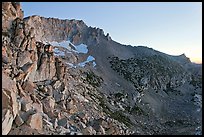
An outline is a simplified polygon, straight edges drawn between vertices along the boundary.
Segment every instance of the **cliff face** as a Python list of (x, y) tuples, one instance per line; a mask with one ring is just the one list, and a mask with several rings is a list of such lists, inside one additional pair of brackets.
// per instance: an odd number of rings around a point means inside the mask
[(20, 4), (15, 2), (10, 3), (4, 2), (6, 3), (2, 3), (2, 20), (3, 18), (2, 27), (3, 27), (2, 31), (4, 32), (2, 35), (2, 75), (3, 84), (2, 91), (3, 91), (2, 96), (3, 101), (2, 104), (3, 108), (2, 113), (3, 111), (2, 122), (3, 120), (2, 133), (4, 134), (8, 134), (12, 127), (12, 126), (15, 121), (17, 125), (22, 125), (24, 122), (29, 121), (28, 124), (33, 124), (33, 129), (42, 129), (42, 117), (40, 114), (42, 111), (42, 105), (39, 100), (38, 102), (32, 100), (29, 94), (33, 92), (36, 85), (31, 82), (38, 81), (47, 79), (51, 79), (55, 74), (56, 70), (55, 65), (55, 60), (51, 50), (47, 47), (41, 43), (36, 43), (35, 37), (33, 35), (33, 28), (29, 29), (28, 25), (23, 21), (23, 13)]
[(54, 41), (58, 42), (70, 40), (73, 44), (77, 45), (81, 43), (87, 43), (85, 44), (92, 42), (93, 45), (94, 40), (96, 44), (97, 40), (98, 35), (99, 36), (103, 36), (104, 34), (103, 30), (98, 28), (98, 29), (90, 27), (89, 27), (81, 20), (71, 20), (65, 19), (67, 20), (62, 20), (55, 18), (46, 18), (38, 16), (31, 16), (24, 19), (24, 21), (32, 27), (34, 28), (34, 32), (36, 40), (39, 41), (50, 42)]
[[(20, 4), (16, 2), (3, 2), (2, 5), (2, 134), (49, 134), (78, 135), (83, 134), (87, 135), (106, 134), (110, 135), (119, 134), (149, 134), (194, 134), (196, 126), (200, 125), (202, 104), (200, 105), (202, 93), (201, 74), (197, 73), (198, 67), (194, 68), (190, 61), (184, 55), (178, 56), (171, 56), (146, 47), (135, 47), (122, 45), (112, 40), (109, 34), (105, 35), (102, 29), (89, 27), (82, 21), (76, 20), (63, 20), (52, 18), (46, 18), (38, 16), (32, 16), (23, 19), (23, 13)], [(199, 112), (195, 110), (199, 108)]]
[[(95, 85), (100, 86), (95, 81), (98, 77), (93, 73), (88, 73), (81, 70), (69, 70), (63, 58), (54, 55), (53, 46), (49, 44), (44, 44), (39, 41), (59, 41), (68, 38), (70, 35), (73, 36), (73, 43), (79, 43), (80, 32), (87, 28), (85, 24), (82, 22), (54, 20), (50, 19), (42, 19), (39, 17), (30, 17), (32, 20), (23, 21), (23, 14), (19, 3), (6, 3), (2, 3), (2, 28), (2, 82), (2, 135), (11, 134), (84, 134), (105, 134), (105, 128), (109, 129), (106, 134), (130, 134), (131, 132), (127, 130), (127, 126), (111, 118), (102, 112), (101, 106), (95, 101), (102, 96), (98, 92)], [(43, 28), (42, 31), (37, 31), (31, 24), (40, 21), (40, 24), (45, 25), (49, 28)], [(60, 31), (56, 31), (54, 27), (56, 25), (62, 26)], [(53, 35), (55, 31), (57, 35)]]
[(83, 39), (80, 37), (82, 37), (81, 33), (87, 30), (88, 27), (85, 25), (83, 21), (69, 20), (63, 20), (51, 18), (46, 18), (38, 16), (32, 16), (24, 19), (24, 21), (30, 25), (32, 27), (34, 27), (34, 32), (37, 41), (55, 41), (59, 42), (65, 40), (65, 41), (73, 37), (73, 42), (74, 44), (79, 43), (79, 39)]

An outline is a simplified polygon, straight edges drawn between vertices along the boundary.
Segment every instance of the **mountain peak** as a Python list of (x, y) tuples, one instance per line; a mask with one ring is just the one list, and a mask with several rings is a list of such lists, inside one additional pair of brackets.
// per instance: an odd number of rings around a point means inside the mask
[(187, 58), (184, 52), (183, 54), (179, 55), (181, 57)]

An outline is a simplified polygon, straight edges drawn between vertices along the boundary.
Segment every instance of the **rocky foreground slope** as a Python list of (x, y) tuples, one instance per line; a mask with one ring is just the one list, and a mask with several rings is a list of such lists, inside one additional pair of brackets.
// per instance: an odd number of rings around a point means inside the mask
[(34, 16), (23, 18), (23, 13), (20, 4), (16, 2), (3, 2), (2, 5), (2, 134), (51, 134), (78, 135), (83, 134), (87, 135), (104, 134), (110, 135), (127, 134), (201, 134), (202, 108), (202, 79), (201, 66), (194, 66), (185, 55), (177, 56), (171, 56), (146, 47), (134, 47), (120, 44), (112, 40), (109, 34), (105, 35), (102, 29), (89, 27), (82, 21), (74, 20), (64, 20)]

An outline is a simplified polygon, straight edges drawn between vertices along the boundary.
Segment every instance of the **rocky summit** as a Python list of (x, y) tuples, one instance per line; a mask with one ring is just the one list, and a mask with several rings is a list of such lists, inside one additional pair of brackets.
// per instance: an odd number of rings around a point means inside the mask
[(23, 12), (19, 2), (2, 2), (2, 134), (5, 135), (106, 135), (202, 135), (202, 65), (194, 64), (183, 54), (179, 56), (172, 56), (147, 47), (137, 46), (123, 45), (112, 40), (110, 34), (104, 34), (103, 30), (99, 28), (88, 27), (82, 20), (64, 20), (53, 18), (47, 18), (36, 15), (24, 18)]

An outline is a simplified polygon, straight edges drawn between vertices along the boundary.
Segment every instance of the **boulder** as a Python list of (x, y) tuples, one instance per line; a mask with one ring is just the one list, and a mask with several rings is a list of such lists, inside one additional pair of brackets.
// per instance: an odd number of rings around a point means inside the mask
[(22, 88), (25, 92), (30, 94), (34, 92), (35, 90), (36, 88), (37, 90), (37, 87), (34, 83), (30, 81), (26, 81), (25, 83), (24, 81)]
[(30, 52), (26, 51), (22, 52), (19, 52), (18, 55), (17, 59), (17, 63), (19, 67), (23, 67), (23, 65), (25, 65), (27, 63), (32, 63), (32, 60), (30, 59), (31, 55)]
[(68, 121), (67, 118), (63, 118), (59, 120), (58, 121), (58, 125), (63, 127), (67, 127), (68, 122), (66, 121)]
[(73, 114), (73, 113), (77, 112), (78, 108), (77, 110), (76, 102), (77, 103), (76, 101), (72, 99), (68, 99), (66, 102), (65, 107), (66, 105), (66, 109), (70, 112), (69, 113)]
[(13, 116), (14, 119), (15, 117), (18, 112), (18, 105), (17, 98), (16, 94), (17, 96), (17, 91), (16, 82), (14, 81), (10, 78), (4, 73), (2, 73), (2, 90), (3, 92), (2, 101), (5, 101), (3, 102), (2, 103), (3, 108), (7, 109), (11, 109), (10, 110)]
[(53, 97), (49, 96), (42, 101), (43, 107), (43, 111), (47, 114), (49, 112), (53, 112), (54, 110), (55, 105), (55, 101)]
[(45, 53), (43, 53), (39, 58), (38, 56), (37, 68), (34, 79), (35, 82), (40, 81), (48, 80), (52, 79), (55, 75), (56, 71), (54, 59), (54, 56), (51, 56)]
[(65, 99), (63, 98), (65, 97), (63, 93), (61, 93), (58, 89), (54, 91), (53, 94), (55, 101), (55, 102), (59, 102)]
[(82, 130), (83, 135), (96, 135), (96, 131), (94, 130), (92, 126), (89, 126), (83, 129)]
[[(34, 61), (32, 67), (32, 68), (28, 74), (27, 75), (27, 80), (33, 82), (35, 82), (34, 78), (35, 80), (35, 78), (37, 67), (37, 61)], [(32, 57), (31, 58), (32, 60)]]
[(24, 121), (19, 114), (18, 114), (15, 119), (15, 123), (17, 126), (21, 126), (24, 122)]
[(109, 128), (109, 126), (107, 122), (103, 120), (101, 124), (104, 128)]
[(86, 128), (87, 127), (86, 124), (80, 121), (77, 123), (79, 128), (82, 129)]
[(78, 109), (76, 105), (73, 105), (70, 110), (68, 110), (70, 114), (73, 114), (77, 112), (78, 110)]
[(49, 86), (46, 86), (47, 90), (47, 94), (50, 96), (54, 95), (53, 94), (53, 89), (51, 85), (47, 85)]
[[(33, 109), (38, 113), (43, 113), (43, 107), (42, 103), (38, 100), (38, 101), (32, 104), (32, 109)], [(37, 99), (38, 99), (38, 98), (37, 97)]]
[(41, 130), (42, 130), (43, 126), (43, 124), (41, 123), (43, 123), (42, 119), (42, 115), (39, 113), (35, 113), (37, 114), (30, 115), (29, 119), (28, 119), (27, 123), (32, 129)]
[(53, 84), (54, 89), (60, 88), (60, 87), (62, 83), (62, 82), (58, 80), (59, 81), (56, 81), (54, 85)]
[(31, 109), (32, 109), (32, 102), (29, 102), (25, 100), (23, 100), (21, 104), (21, 110), (26, 112), (27, 111)]
[(11, 129), (14, 118), (11, 111), (8, 109), (3, 109), (2, 114), (2, 135), (7, 135)]

